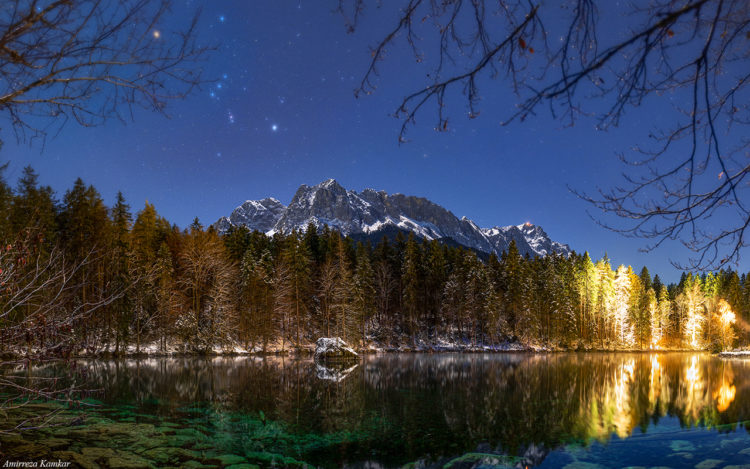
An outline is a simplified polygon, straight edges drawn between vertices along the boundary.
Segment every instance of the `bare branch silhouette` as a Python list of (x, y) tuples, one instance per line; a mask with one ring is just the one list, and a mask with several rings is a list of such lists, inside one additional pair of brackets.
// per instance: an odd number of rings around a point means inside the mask
[(70, 119), (84, 126), (95, 126), (111, 118), (124, 120), (132, 117), (135, 105), (164, 114), (168, 102), (185, 96), (202, 82), (200, 63), (210, 48), (196, 44), (197, 12), (181, 32), (160, 29), (170, 11), (171, 0), (58, 0), (51, 2), (32, 0), (10, 0), (0, 8), (0, 111), (5, 111), (17, 139), (24, 141), (46, 136), (51, 130), (58, 131)]
[[(569, 0), (551, 4), (525, 0), (506, 1), (498, 0), (411, 0), (404, 2), (395, 27), (388, 29), (372, 50), (372, 60), (355, 95), (370, 94), (375, 90), (379, 62), (385, 59), (387, 49), (404, 41), (419, 63), (424, 59), (423, 48), (436, 52), (429, 66), (428, 83), (422, 88), (406, 94), (395, 114), (403, 120), (398, 141), (405, 142), (407, 131), (428, 103), (437, 104), (437, 131), (448, 130), (447, 93), (455, 90), (466, 95), (469, 119), (479, 115), (479, 80), (490, 78), (516, 93), (515, 107), (503, 124), (524, 120), (546, 105), (553, 116), (572, 124), (581, 116), (593, 116), (602, 130), (618, 125), (629, 110), (646, 102), (658, 102), (665, 110), (658, 120), (669, 123), (652, 131), (633, 151), (634, 156), (620, 155), (626, 166), (623, 186), (599, 190), (592, 196), (579, 189), (574, 192), (604, 212), (623, 218), (614, 224), (597, 219), (603, 226), (623, 234), (650, 240), (645, 249), (652, 250), (668, 240), (677, 240), (697, 254), (680, 268), (715, 269), (738, 260), (745, 245), (745, 235), (750, 219), (747, 203), (748, 138), (742, 135), (750, 121), (750, 73), (747, 66), (750, 54), (750, 4), (741, 0), (649, 0), (627, 7), (620, 22), (602, 24), (599, 9), (615, 7), (592, 0)], [(349, 29), (355, 28), (367, 6), (365, 1), (339, 0), (339, 10), (345, 14)], [(718, 218), (735, 222), (714, 223)], [(496, 103), (510, 109), (510, 103)]]

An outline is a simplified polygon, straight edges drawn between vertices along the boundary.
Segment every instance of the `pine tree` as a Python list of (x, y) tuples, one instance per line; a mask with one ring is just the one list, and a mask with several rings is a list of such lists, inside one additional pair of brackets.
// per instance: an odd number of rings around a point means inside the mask
[(353, 295), (353, 305), (357, 316), (361, 325), (360, 330), (362, 345), (364, 347), (367, 335), (366, 326), (369, 320), (373, 317), (375, 309), (375, 277), (371, 262), (369, 249), (361, 243), (358, 243), (356, 253), (356, 267), (354, 276)]
[(402, 300), (401, 302), (406, 321), (406, 327), (413, 345), (416, 345), (416, 337), (418, 329), (417, 323), (420, 303), (420, 276), (419, 267), (421, 262), (420, 250), (413, 233), (410, 233), (405, 247), (401, 271), (402, 273)]
[(241, 262), (242, 258), (249, 247), (251, 242), (251, 234), (249, 229), (244, 226), (239, 226), (239, 227), (232, 225), (224, 235), (222, 238), (229, 256), (234, 262)]
[[(672, 323), (672, 306), (667, 287), (660, 285), (659, 289), (656, 293), (658, 299), (657, 312), (658, 323), (657, 327), (660, 332), (658, 335), (659, 339), (655, 342), (655, 346), (663, 345), (673, 336)], [(656, 280), (653, 285), (657, 285)]]
[(376, 321), (382, 330), (384, 329), (389, 343), (392, 338), (393, 327), (392, 312), (392, 305), (396, 303), (393, 296), (398, 296), (398, 283), (393, 271), (391, 260), (392, 254), (387, 238), (385, 236), (376, 247), (373, 253), (375, 284), (376, 306)]
[(605, 256), (596, 263), (598, 274), (598, 289), (597, 293), (596, 322), (597, 335), (601, 347), (605, 346), (605, 341), (613, 339), (614, 335), (609, 332), (614, 329), (611, 327), (614, 323), (615, 287), (615, 274), (612, 270), (607, 256), (605, 252)]
[(425, 272), (423, 285), (424, 289), (422, 295), (424, 299), (424, 309), (427, 314), (428, 337), (434, 337), (438, 324), (438, 317), (440, 309), (441, 293), (445, 282), (447, 265), (441, 244), (437, 240), (433, 240), (428, 243), (425, 259)]
[(320, 273), (318, 277), (318, 296), (322, 319), (321, 329), (323, 330), (326, 337), (331, 337), (331, 328), (334, 323), (335, 297), (334, 293), (337, 287), (338, 279), (338, 269), (333, 259), (327, 259), (320, 268)]
[(354, 309), (354, 286), (352, 270), (347, 241), (336, 232), (335, 237), (335, 250), (332, 251), (336, 268), (336, 281), (333, 290), (333, 306), (334, 310), (336, 335), (340, 337), (345, 341), (352, 341), (359, 336), (360, 324), (359, 312)]
[[(240, 324), (246, 349), (250, 349), (248, 341), (254, 346), (257, 341), (262, 342), (262, 350), (266, 351), (268, 342), (274, 339), (277, 331), (274, 316), (274, 301), (275, 297), (274, 286), (275, 282), (274, 271), (274, 260), (269, 247), (263, 243), (253, 241), (243, 257), (241, 268), (242, 287), (246, 295), (246, 308), (240, 313)], [(262, 239), (266, 239), (264, 234)]]
[(598, 284), (599, 277), (597, 269), (590, 257), (588, 252), (585, 252), (583, 256), (576, 263), (576, 287), (578, 291), (579, 304), (578, 309), (578, 315), (576, 331), (580, 340), (585, 343), (590, 343), (593, 336), (593, 332), (595, 328), (594, 314), (598, 300)]
[(688, 274), (682, 284), (682, 288), (676, 299), (676, 302), (679, 313), (679, 328), (680, 335), (684, 340), (685, 344), (695, 349), (702, 347), (703, 343), (702, 335), (706, 319), (704, 312), (705, 308), (705, 300), (700, 277)]
[(175, 320), (172, 314), (174, 299), (174, 271), (172, 254), (166, 242), (162, 242), (156, 257), (154, 268), (155, 292), (155, 314), (157, 318), (157, 324), (160, 340), (160, 348), (163, 352), (167, 350), (167, 340)]
[(9, 219), (10, 230), (12, 234), (28, 233), (41, 241), (44, 251), (48, 252), (56, 242), (58, 231), (57, 219), (58, 215), (58, 208), (54, 193), (49, 186), (39, 187), (38, 182), (38, 175), (30, 166), (26, 166), (18, 183)]
[(309, 293), (311, 284), (310, 277), (311, 265), (310, 254), (304, 242), (300, 239), (299, 235), (296, 231), (286, 238), (286, 246), (281, 255), (284, 259), (285, 263), (289, 270), (289, 276), (291, 300), (291, 317), (294, 322), (294, 341), (296, 347), (300, 347), (302, 342), (302, 330), (303, 324), (306, 324), (309, 310)]
[[(60, 220), (61, 238), (66, 251), (76, 259), (89, 259), (84, 266), (76, 271), (75, 282), (80, 286), (76, 301), (83, 305), (96, 304), (107, 295), (105, 274), (108, 261), (107, 256), (108, 234), (110, 230), (110, 223), (108, 211), (99, 194), (92, 186), (86, 186), (79, 177), (71, 189), (65, 193)], [(97, 322), (102, 322), (106, 328), (109, 322), (98, 315), (78, 324), (78, 330), (85, 346), (97, 349), (99, 338), (95, 330), (102, 326)]]
[(11, 215), (13, 203), (13, 192), (11, 188), (8, 184), (5, 178), (5, 174), (10, 162), (0, 165), (0, 246), (4, 246), (14, 241), (15, 235), (12, 231), (11, 222)]
[[(237, 321), (235, 304), (238, 287), (236, 266), (228, 257), (224, 244), (212, 230), (203, 231), (199, 224), (194, 223), (186, 234), (178, 256), (179, 264), (177, 283), (182, 299), (184, 317), (180, 317), (183, 340), (195, 337), (190, 345), (205, 353), (215, 345), (228, 346), (236, 329)], [(138, 325), (137, 332), (147, 324), (155, 316), (140, 305), (137, 316)]]
[(112, 233), (109, 257), (110, 264), (108, 272), (115, 289), (123, 291), (123, 295), (107, 308), (108, 325), (107, 330), (114, 329), (113, 333), (115, 338), (115, 353), (119, 354), (121, 345), (127, 334), (128, 317), (133, 306), (132, 301), (132, 293), (130, 289), (133, 280), (131, 274), (131, 244), (130, 233), (132, 218), (129, 205), (125, 201), (124, 196), (118, 191), (115, 204), (111, 209)]
[(518, 325), (528, 319), (524, 307), (524, 299), (526, 287), (523, 259), (520, 255), (514, 240), (511, 240), (508, 249), (501, 257), (502, 274), (501, 278), (500, 287), (504, 298), (505, 310), (507, 314), (507, 320), (509, 329), (512, 335), (516, 336), (519, 334)]

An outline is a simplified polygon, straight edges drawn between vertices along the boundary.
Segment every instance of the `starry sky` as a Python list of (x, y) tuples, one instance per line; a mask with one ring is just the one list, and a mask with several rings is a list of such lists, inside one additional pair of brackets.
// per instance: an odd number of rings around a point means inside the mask
[(40, 173), (40, 182), (53, 186), (60, 198), (78, 176), (96, 187), (109, 205), (120, 189), (136, 213), (148, 199), (167, 220), (185, 228), (196, 215), (205, 225), (213, 222), (246, 200), (273, 196), (287, 204), (300, 184), (312, 185), (333, 177), (347, 189), (373, 189), (423, 196), (484, 227), (531, 222), (542, 226), (552, 238), (580, 251), (588, 250), (596, 260), (607, 252), (613, 264), (631, 264), (638, 272), (644, 264), (670, 282), (679, 280), (679, 273), (668, 261), (685, 259), (686, 253), (674, 242), (648, 255), (638, 251), (645, 241), (627, 239), (601, 228), (590, 218), (599, 212), (570, 192), (568, 187), (586, 191), (618, 184), (622, 168), (614, 153), (629, 147), (644, 128), (644, 116), (659, 121), (658, 107), (644, 106), (617, 129), (597, 132), (594, 122), (580, 120), (572, 128), (543, 112), (526, 122), (500, 126), (513, 100), (503, 88), (489, 82), (482, 88), (481, 117), (468, 120), (465, 100), (459, 93), (448, 101), (455, 114), (447, 132), (435, 132), (435, 114), (423, 113), (409, 132), (409, 142), (398, 145), (400, 121), (392, 116), (404, 94), (424, 84), (426, 69), (418, 67), (408, 51), (393, 49), (380, 67), (379, 87), (372, 95), (355, 98), (353, 92), (368, 67), (371, 47), (394, 18), (395, 12), (375, 12), (365, 17), (353, 34), (347, 33), (344, 19), (333, 11), (336, 2), (196, 0), (182, 3), (162, 27), (166, 29), (186, 24), (194, 7), (203, 7), (199, 32), (202, 43), (219, 45), (203, 67), (211, 81), (186, 100), (170, 104), (168, 118), (144, 111), (136, 113), (133, 122), (111, 121), (102, 127), (84, 128), (68, 125), (58, 136), (49, 138), (44, 148), (14, 141), (4, 125), (0, 158), (11, 161), (6, 177), (12, 184), (28, 163)]

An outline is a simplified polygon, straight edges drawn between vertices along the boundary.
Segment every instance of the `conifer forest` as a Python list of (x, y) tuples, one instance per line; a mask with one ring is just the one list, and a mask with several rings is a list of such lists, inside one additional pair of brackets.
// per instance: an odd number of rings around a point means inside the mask
[(375, 243), (356, 241), (328, 228), (311, 225), (303, 232), (265, 234), (235, 227), (222, 236), (197, 220), (184, 230), (170, 223), (148, 202), (141, 208), (132, 208), (120, 193), (112, 207), (106, 206), (98, 190), (79, 179), (63, 195), (39, 184), (36, 172), (28, 166), (14, 186), (4, 180), (0, 186), (0, 232), (4, 246), (0, 255), (2, 352), (46, 356), (156, 352), (291, 352), (309, 349), (318, 337), (337, 336), (361, 349), (442, 350), (544, 349), (549, 350), (632, 350), (661, 349), (724, 350), (747, 344), (750, 334), (750, 278), (731, 269), (705, 273), (684, 273), (678, 284), (667, 284), (644, 268), (612, 264), (608, 258), (592, 259), (587, 252), (531, 258), (520, 256), (514, 244), (500, 257), (401, 234)]

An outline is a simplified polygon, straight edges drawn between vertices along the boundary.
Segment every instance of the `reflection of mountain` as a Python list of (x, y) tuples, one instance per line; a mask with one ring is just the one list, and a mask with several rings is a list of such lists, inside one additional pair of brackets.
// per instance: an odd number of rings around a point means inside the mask
[(703, 354), (601, 354), (524, 354), (458, 354), (365, 356), (361, 365), (338, 374), (335, 385), (326, 379), (313, 361), (281, 358), (152, 359), (140, 361), (95, 361), (87, 364), (88, 376), (106, 391), (107, 400), (149, 404), (149, 412), (172, 415), (177, 409), (198, 402), (210, 402), (217, 413), (264, 413), (270, 420), (284, 422), (292, 432), (321, 435), (346, 434), (347, 444), (333, 451), (305, 455), (304, 459), (315, 464), (334, 461), (377, 461), (388, 467), (429, 457), (438, 463), (470, 451), (511, 454), (531, 464), (539, 464), (548, 452), (564, 443), (606, 441), (613, 435), (628, 437), (637, 426), (646, 431), (663, 416), (675, 416), (683, 426), (732, 424), (750, 417), (750, 362), (723, 360)]

